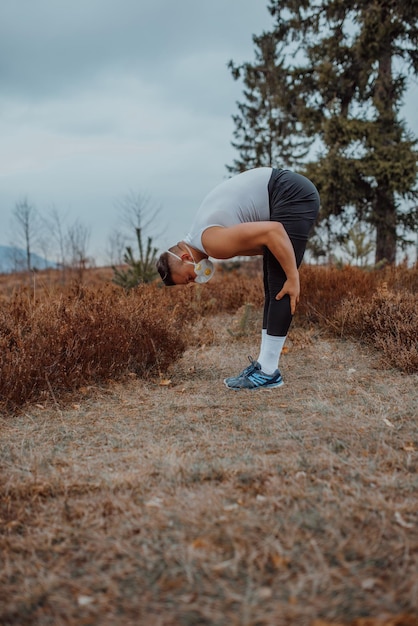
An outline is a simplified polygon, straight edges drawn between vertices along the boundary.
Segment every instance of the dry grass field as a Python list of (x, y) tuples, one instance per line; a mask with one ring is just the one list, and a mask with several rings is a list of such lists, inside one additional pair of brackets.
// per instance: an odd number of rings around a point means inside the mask
[[(185, 329), (168, 301), (163, 301), (170, 324), (188, 335), (186, 344), (171, 364), (146, 376), (140, 368), (95, 380), (87, 367), (71, 392), (51, 385), (13, 413), (6, 409), (0, 419), (0, 625), (5, 626), (285, 626), (418, 626), (418, 373), (395, 369), (367, 340), (354, 343), (343, 336), (354, 306), (347, 302), (330, 324), (337, 336), (311, 318), (331, 314), (318, 309), (320, 285), (314, 286), (313, 296), (300, 307), (306, 322), (294, 326), (280, 363), (286, 386), (272, 391), (228, 391), (221, 380), (246, 366), (248, 355), (258, 356), (259, 307), (230, 310), (231, 287), (222, 291), (222, 306), (211, 291), (175, 297), (191, 323)], [(73, 299), (80, 320), (93, 319), (91, 328), (98, 335), (95, 305), (88, 309), (89, 293)], [(396, 308), (397, 296), (386, 295), (385, 288), (376, 292), (378, 316), (370, 315), (369, 327), (385, 319), (380, 303)], [(18, 340), (32, 335), (27, 313), (21, 304), (13, 309), (24, 321)], [(31, 319), (51, 318), (58, 307), (50, 301), (47, 316), (39, 317), (32, 306)], [(125, 309), (138, 315), (139, 307), (128, 298)], [(335, 294), (338, 282), (328, 273), (329, 288)], [(370, 291), (368, 279), (355, 293)], [(255, 298), (247, 284), (245, 292), (250, 301)], [(196, 315), (196, 310), (209, 310), (210, 316)], [(13, 367), (3, 354), (4, 367)], [(106, 324), (113, 318), (106, 311)]]

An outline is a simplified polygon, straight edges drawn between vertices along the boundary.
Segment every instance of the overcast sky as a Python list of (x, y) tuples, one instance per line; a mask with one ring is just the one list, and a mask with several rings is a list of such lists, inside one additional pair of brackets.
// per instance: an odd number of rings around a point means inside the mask
[[(2, 0), (0, 11), (0, 244), (11, 244), (10, 213), (16, 202), (26, 197), (41, 213), (47, 213), (53, 205), (71, 221), (78, 218), (91, 229), (90, 254), (102, 263), (109, 234), (118, 227), (117, 201), (131, 191), (149, 196), (156, 207), (161, 205), (159, 246), (164, 247), (181, 239), (187, 231), (195, 211), (206, 193), (228, 175), (225, 164), (231, 164), (236, 154), (231, 145), (236, 100), (242, 100), (242, 84), (234, 81), (227, 67), (230, 58), (237, 63), (254, 60), (253, 35), (272, 28), (272, 19), (267, 10), (267, 0)], [(418, 136), (418, 116), (415, 96), (405, 110), (409, 126)]]

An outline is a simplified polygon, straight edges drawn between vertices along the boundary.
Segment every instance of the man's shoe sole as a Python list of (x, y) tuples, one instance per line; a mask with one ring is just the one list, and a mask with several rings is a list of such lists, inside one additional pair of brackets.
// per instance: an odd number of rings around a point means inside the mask
[(226, 380), (225, 378), (224, 383), (228, 390), (237, 391), (255, 391), (264, 389), (265, 390), (270, 390), (275, 389), (284, 385), (284, 381), (281, 381), (277, 383), (267, 385), (263, 385), (250, 388), (248, 387), (232, 387), (227, 384)]

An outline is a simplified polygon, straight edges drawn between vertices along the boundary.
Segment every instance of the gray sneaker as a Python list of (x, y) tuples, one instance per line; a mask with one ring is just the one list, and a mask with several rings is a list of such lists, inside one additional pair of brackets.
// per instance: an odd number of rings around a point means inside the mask
[(228, 387), (228, 383), (246, 375), (249, 374), (256, 369), (259, 364), (250, 356), (248, 356), (248, 360), (250, 361), (250, 365), (248, 366), (240, 372), (237, 376), (225, 378), (224, 382)]
[(261, 370), (261, 366), (257, 361), (251, 361), (253, 363), (244, 370), (243, 374), (238, 376), (238, 377), (225, 379), (225, 384), (229, 389), (236, 390), (246, 389), (250, 390), (263, 389), (271, 389), (279, 387), (284, 384), (280, 371), (277, 368), (271, 376), (266, 374)]

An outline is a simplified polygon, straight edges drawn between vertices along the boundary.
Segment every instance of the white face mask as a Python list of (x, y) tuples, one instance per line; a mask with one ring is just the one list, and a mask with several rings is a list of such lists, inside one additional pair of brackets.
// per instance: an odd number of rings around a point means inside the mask
[[(188, 246), (186, 246), (190, 254), (193, 259), (193, 262), (189, 261), (184, 261), (185, 262), (194, 266), (194, 270), (196, 274), (195, 282), (201, 284), (208, 282), (212, 277), (214, 273), (215, 269), (213, 263), (208, 259), (203, 259), (196, 263), (193, 255), (191, 251)], [(181, 261), (183, 261), (179, 256), (172, 252), (168, 250), (167, 252)]]
[(199, 283), (205, 283), (209, 281), (212, 277), (214, 273), (215, 269), (213, 263), (208, 259), (203, 259), (199, 262), (194, 264), (194, 270), (196, 274), (196, 277), (194, 282)]

